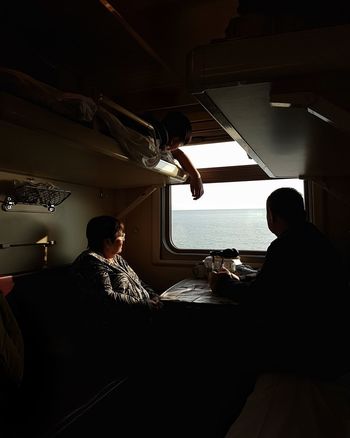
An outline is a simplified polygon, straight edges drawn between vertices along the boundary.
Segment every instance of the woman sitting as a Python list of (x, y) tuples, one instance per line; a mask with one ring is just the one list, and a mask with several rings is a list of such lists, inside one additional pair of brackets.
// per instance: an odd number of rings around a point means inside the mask
[(125, 239), (124, 224), (116, 218), (112, 216), (99, 216), (91, 219), (87, 225), (86, 231), (86, 235), (88, 242), (88, 249), (82, 252), (74, 262), (72, 266), (74, 274), (83, 290), (91, 296), (95, 297), (97, 301), (107, 303), (111, 306), (121, 305), (152, 310), (158, 310), (161, 306), (159, 295), (154, 292), (149, 286), (144, 283), (121, 255), (123, 244)]
[[(72, 270), (75, 289), (72, 299), (77, 298), (78, 302), (79, 314), (76, 333), (80, 357), (84, 357), (94, 371), (102, 366), (104, 375), (119, 376), (130, 372), (146, 354), (150, 354), (155, 338), (154, 333), (153, 314), (162, 306), (158, 295), (140, 279), (121, 254), (125, 238), (124, 225), (116, 218), (112, 216), (99, 216), (91, 219), (87, 224), (86, 235), (88, 242), (88, 249), (82, 252), (72, 264)], [(150, 359), (147, 366), (152, 366)]]

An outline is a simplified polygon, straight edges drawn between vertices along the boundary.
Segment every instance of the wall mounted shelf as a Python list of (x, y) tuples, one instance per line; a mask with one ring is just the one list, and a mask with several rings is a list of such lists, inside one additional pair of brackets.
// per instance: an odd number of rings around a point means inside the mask
[(7, 194), (5, 200), (2, 204), (2, 209), (5, 211), (10, 211), (16, 204), (33, 205), (38, 205), (46, 208), (50, 212), (54, 212), (56, 208), (60, 204), (71, 195), (71, 191), (62, 190), (49, 184), (39, 183), (24, 183), (14, 183), (11, 194)]

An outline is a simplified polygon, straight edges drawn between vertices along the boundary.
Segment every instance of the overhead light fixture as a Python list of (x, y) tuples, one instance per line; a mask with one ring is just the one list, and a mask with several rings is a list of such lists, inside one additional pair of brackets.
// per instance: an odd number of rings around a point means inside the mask
[(270, 106), (272, 107), (283, 108), (288, 108), (292, 106), (292, 104), (291, 103), (283, 102), (270, 102)]

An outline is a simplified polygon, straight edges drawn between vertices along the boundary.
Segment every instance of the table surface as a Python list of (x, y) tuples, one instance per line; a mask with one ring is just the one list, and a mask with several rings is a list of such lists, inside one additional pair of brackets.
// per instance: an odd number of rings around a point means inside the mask
[(180, 281), (169, 288), (160, 295), (162, 302), (178, 302), (195, 304), (228, 305), (236, 305), (239, 303), (228, 297), (223, 297), (215, 295), (210, 288), (208, 281), (203, 279), (188, 278)]

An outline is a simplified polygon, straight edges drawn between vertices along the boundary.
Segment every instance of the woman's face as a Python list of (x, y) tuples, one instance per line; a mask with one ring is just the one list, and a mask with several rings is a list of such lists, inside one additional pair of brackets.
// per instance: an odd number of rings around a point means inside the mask
[(115, 235), (115, 239), (113, 241), (110, 239), (106, 239), (104, 245), (103, 253), (106, 258), (112, 258), (116, 255), (121, 253), (122, 252), (123, 244), (125, 240), (125, 233), (123, 230), (119, 230)]
[(115, 252), (115, 254), (119, 254), (122, 252), (123, 244), (125, 240), (125, 232), (121, 230), (120, 230), (116, 233), (116, 237), (115, 240), (112, 245), (113, 245), (113, 249)]

